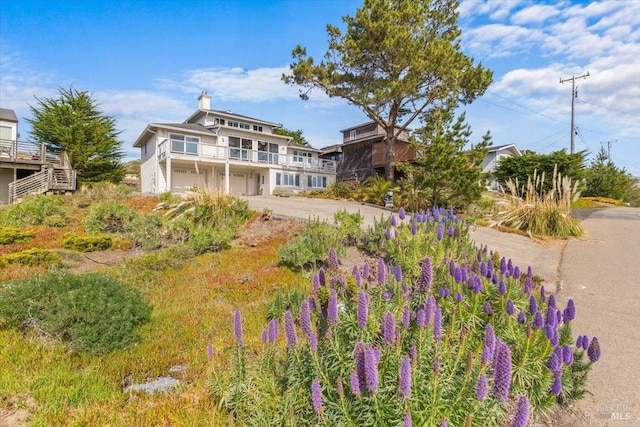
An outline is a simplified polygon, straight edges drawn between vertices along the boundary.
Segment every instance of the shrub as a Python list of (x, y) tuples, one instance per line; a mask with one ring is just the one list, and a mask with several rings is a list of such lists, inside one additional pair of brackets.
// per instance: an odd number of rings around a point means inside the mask
[(31, 266), (39, 266), (47, 268), (55, 266), (62, 266), (63, 261), (59, 254), (50, 250), (39, 248), (31, 248), (22, 251), (8, 254), (3, 256), (2, 259), (8, 264), (17, 264)]
[(150, 308), (140, 293), (136, 289), (123, 285), (114, 279), (98, 273), (94, 273), (77, 276), (64, 273), (56, 273), (43, 277), (10, 281), (0, 290), (0, 318), (4, 319), (6, 326), (23, 329), (32, 329), (43, 335), (57, 339), (68, 344), (73, 351), (86, 353), (94, 355), (128, 347), (138, 342), (138, 326), (150, 320)]
[[(527, 424), (529, 404), (533, 411), (547, 411), (557, 403), (579, 397), (584, 392), (585, 376), (600, 354), (599, 343), (581, 336), (574, 346), (570, 326), (576, 312), (572, 299), (564, 310), (558, 307), (554, 296), (534, 287), (532, 270), (524, 272), (503, 257), (498, 262), (492, 253), (474, 247), (466, 231), (466, 225), (449, 212), (437, 208), (426, 214), (419, 214), (391, 225), (386, 257), (350, 272), (341, 271), (337, 262), (328, 261), (328, 268), (314, 273), (312, 294), (301, 302), (297, 312), (293, 306), (283, 314), (284, 332), (278, 332), (280, 322), (271, 320), (263, 332), (263, 348), (257, 355), (245, 349), (240, 312), (234, 313), (235, 358), (229, 375), (217, 373), (212, 380), (212, 394), (230, 411), (230, 415), (238, 425), (401, 425), (464, 425), (493, 426), (509, 425), (515, 400), (521, 408), (519, 425)], [(405, 250), (392, 250), (394, 244)]]
[(124, 233), (132, 230), (132, 224), (138, 216), (135, 210), (119, 204), (115, 202), (105, 202), (92, 207), (85, 221), (86, 231), (92, 234), (103, 233)]
[(350, 213), (343, 209), (338, 211), (334, 215), (334, 222), (338, 230), (341, 239), (343, 240), (345, 245), (355, 245), (360, 239), (362, 235), (362, 229), (361, 229), (363, 218), (360, 213)]
[(163, 246), (163, 225), (161, 217), (157, 214), (151, 213), (146, 215), (140, 215), (135, 217), (131, 225), (131, 242), (133, 246), (139, 247), (146, 251), (157, 249)]
[(104, 250), (108, 249), (112, 246), (113, 240), (111, 236), (107, 235), (81, 236), (70, 234), (66, 234), (63, 239), (63, 248), (83, 252), (90, 252)]
[(343, 181), (336, 181), (328, 186), (324, 193), (329, 196), (339, 199), (351, 199), (353, 190), (351, 186)]
[(329, 249), (335, 247), (341, 254), (344, 249), (340, 242), (340, 234), (337, 228), (326, 222), (318, 220), (312, 220), (307, 225), (301, 234), (292, 241), (278, 250), (278, 255), (282, 263), (291, 267), (303, 269), (304, 267), (311, 266), (317, 267), (319, 261), (324, 260)]
[(88, 183), (81, 186), (78, 192), (79, 195), (91, 200), (104, 201), (108, 200), (113, 202), (122, 200), (128, 197), (134, 190), (125, 184), (117, 184), (110, 182), (99, 182), (97, 183)]
[(33, 197), (26, 197), (20, 204), (15, 204), (10, 207), (0, 215), (0, 222), (17, 227), (24, 227), (30, 225), (45, 225), (57, 227), (66, 225), (66, 213), (64, 209), (62, 199), (58, 196), (37, 195)]
[(577, 221), (571, 214), (571, 205), (579, 196), (578, 186), (577, 182), (572, 185), (570, 178), (560, 176), (554, 168), (550, 189), (546, 192), (545, 174), (539, 175), (535, 172), (528, 180), (526, 186), (521, 189), (518, 188), (518, 182), (508, 181), (507, 186), (511, 193), (510, 204), (503, 218), (499, 221), (498, 225), (506, 226), (538, 235), (558, 237), (579, 236), (583, 234), (582, 228)]
[(166, 191), (164, 192), (159, 194), (158, 197), (160, 202), (165, 204), (168, 205), (174, 205), (181, 202), (183, 200), (181, 196), (172, 194), (171, 192)]
[(10, 227), (0, 227), (0, 244), (5, 245), (17, 243), (27, 243), (34, 237), (34, 233), (31, 231), (22, 230), (18, 228)]

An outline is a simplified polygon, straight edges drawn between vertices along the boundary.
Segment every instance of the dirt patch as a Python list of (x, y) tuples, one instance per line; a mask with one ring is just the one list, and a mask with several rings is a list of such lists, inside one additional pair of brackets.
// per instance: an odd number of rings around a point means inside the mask
[(254, 247), (270, 242), (276, 237), (280, 238), (284, 236), (292, 236), (300, 232), (304, 226), (301, 222), (274, 217), (268, 214), (256, 215), (249, 220), (240, 230), (237, 238), (234, 240), (233, 245), (237, 246)]
[(69, 262), (73, 265), (67, 270), (73, 274), (81, 274), (95, 271), (101, 268), (114, 266), (122, 263), (128, 259), (140, 256), (144, 254), (143, 250), (137, 249), (124, 250), (116, 249), (111, 249), (107, 250), (78, 254)]

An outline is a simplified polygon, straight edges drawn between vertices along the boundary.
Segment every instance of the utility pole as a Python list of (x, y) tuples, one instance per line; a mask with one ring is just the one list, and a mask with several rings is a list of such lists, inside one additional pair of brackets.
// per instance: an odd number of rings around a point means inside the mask
[(617, 142), (617, 140), (612, 140), (614, 141), (609, 141), (601, 142), (601, 144), (607, 144), (607, 156), (610, 162), (611, 160), (611, 147), (612, 143)]
[(565, 82), (572, 81), (572, 92), (571, 115), (571, 124), (570, 147), (570, 154), (573, 154), (575, 150), (575, 100), (577, 97), (577, 90), (575, 86), (575, 80), (578, 79), (589, 77), (589, 73), (587, 70), (587, 73), (583, 75), (579, 76), (573, 76), (569, 78), (565, 79), (560, 79), (560, 83), (562, 84)]

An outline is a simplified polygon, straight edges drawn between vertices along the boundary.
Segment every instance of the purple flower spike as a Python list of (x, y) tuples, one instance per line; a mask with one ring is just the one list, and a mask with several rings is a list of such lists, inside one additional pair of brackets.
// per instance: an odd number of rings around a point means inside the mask
[(327, 317), (329, 322), (331, 326), (335, 326), (337, 324), (338, 318), (337, 295), (337, 291), (332, 288), (329, 294), (328, 306)]
[(311, 391), (312, 403), (314, 412), (319, 415), (323, 413), (324, 409), (323, 404), (322, 392), (320, 382), (317, 376), (312, 382)]
[(337, 253), (335, 248), (331, 247), (328, 252), (328, 268), (333, 271), (334, 271), (338, 270), (339, 266), (339, 262)]
[(486, 399), (488, 390), (488, 381), (486, 376), (484, 375), (480, 375), (477, 382), (476, 389), (476, 399), (480, 401), (484, 401)]
[(403, 309), (402, 318), (401, 324), (404, 329), (407, 329), (409, 325), (411, 317), (411, 310), (409, 306), (405, 305)]
[(405, 211), (403, 207), (400, 207), (398, 211), (398, 216), (400, 220), (404, 220), (406, 216), (406, 215)]
[(403, 400), (408, 400), (411, 390), (411, 362), (409, 356), (403, 355), (401, 363), (399, 381), (399, 393)]
[(234, 328), (235, 338), (237, 343), (242, 346), (243, 344), (243, 339), (242, 324), (241, 315), (239, 309), (234, 310)]
[(487, 272), (486, 264), (485, 263), (481, 263), (479, 269), (480, 275), (482, 276), (486, 276)]
[(482, 353), (482, 363), (483, 365), (489, 362), (492, 358), (494, 354), (495, 350), (496, 343), (495, 332), (493, 325), (491, 323), (487, 323), (485, 327), (484, 347)]
[(535, 315), (538, 312), (537, 301), (535, 297), (536, 296), (530, 295), (529, 300), (529, 312), (531, 315)]
[(540, 312), (536, 312), (534, 317), (533, 324), (534, 325), (532, 325), (534, 329), (541, 329), (544, 325), (544, 321), (541, 313)]
[(541, 301), (544, 302), (546, 302), (546, 293), (544, 285), (541, 285), (540, 290)]
[(561, 394), (562, 390), (561, 371), (556, 371), (554, 374), (554, 380), (551, 391), (553, 394), (557, 396)]
[(377, 278), (378, 284), (382, 286), (385, 285), (386, 281), (386, 266), (383, 258), (379, 258), (377, 264)]
[(417, 233), (417, 223), (414, 221), (412, 221), (411, 224), (411, 231), (412, 235), (416, 235)]
[(323, 268), (320, 268), (318, 272), (320, 286), (326, 286), (326, 277), (325, 272)]
[(279, 331), (279, 323), (277, 319), (272, 319), (269, 323), (268, 325), (268, 329), (267, 340), (269, 344), (273, 344), (277, 340)]
[(456, 294), (456, 298), (457, 302), (462, 302), (463, 300), (463, 295), (459, 292)]
[(444, 236), (444, 227), (442, 223), (438, 223), (436, 234), (436, 241), (438, 241), (438, 242), (442, 240)]
[(513, 422), (510, 427), (526, 427), (528, 423), (529, 419), (529, 415), (530, 407), (529, 402), (526, 396), (521, 395), (518, 400), (515, 414)]
[(308, 337), (310, 349), (313, 354), (317, 353), (318, 340), (317, 336), (315, 332), (311, 331)]
[(451, 276), (455, 276), (455, 272), (456, 266), (454, 258), (449, 261), (449, 273)]
[(397, 225), (397, 221), (395, 215), (391, 215), (390, 220), (390, 224), (394, 227), (398, 226)]
[(520, 279), (521, 274), (518, 266), (515, 266), (514, 269), (513, 277), (516, 279)]
[(368, 316), (369, 296), (366, 292), (361, 292), (358, 294), (357, 309), (357, 322), (359, 327), (366, 330), (368, 320)]
[(387, 240), (391, 240), (393, 238), (393, 234), (391, 229), (390, 228), (386, 228), (386, 234)]
[(314, 291), (315, 292), (317, 292), (319, 287), (320, 287), (320, 282), (319, 273), (315, 273), (313, 274), (312, 283)]
[(439, 289), (439, 295), (443, 298), (444, 298), (450, 295), (450, 290), (447, 288), (443, 288)]
[(456, 283), (461, 283), (462, 281), (462, 269), (459, 267), (455, 267), (453, 276)]
[(505, 258), (506, 257), (502, 257), (500, 261), (500, 272), (501, 274), (505, 274), (507, 271), (507, 262)]
[(574, 357), (572, 346), (566, 345), (563, 347), (563, 360), (566, 365), (570, 365), (573, 363)]
[(372, 393), (376, 393), (378, 389), (378, 370), (377, 372), (378, 358), (375, 349), (370, 348), (366, 348), (364, 353), (365, 371), (365, 377), (367, 390)]
[(293, 317), (291, 311), (287, 310), (284, 314), (284, 323), (285, 335), (287, 343), (287, 348), (290, 349), (296, 348), (298, 344), (298, 340)]
[(440, 424), (440, 427), (449, 427), (449, 425), (447, 421), (448, 420), (442, 420)]
[(355, 371), (350, 373), (350, 384), (352, 393), (357, 397), (360, 397), (361, 393), (360, 385), (360, 381), (357, 373)]
[(309, 337), (309, 335), (312, 331), (310, 313), (309, 307), (308, 300), (303, 300), (300, 306), (299, 313), (299, 322), (302, 332), (305, 337)]
[(416, 313), (416, 322), (418, 327), (422, 329), (422, 328), (426, 327), (427, 323), (426, 311), (422, 307), (418, 308), (418, 309)]
[(511, 354), (509, 346), (505, 343), (499, 340), (497, 340), (494, 358), (494, 383), (492, 391), (493, 395), (500, 401), (504, 401), (508, 398), (511, 382), (512, 373)]
[(477, 250), (476, 257), (477, 261), (480, 262), (482, 261), (482, 257), (483, 253), (482, 254), (482, 250), (481, 248)]
[(555, 295), (551, 294), (548, 299), (548, 307), (553, 307), (553, 309), (555, 309), (557, 308), (556, 304), (556, 300)]
[(562, 360), (558, 358), (558, 355), (556, 351), (552, 352), (547, 362), (547, 365), (548, 369), (554, 372), (560, 370), (562, 365)]
[(555, 329), (553, 326), (549, 325), (545, 326), (545, 334), (547, 338), (551, 341), (553, 338), (554, 333)]
[(526, 317), (524, 312), (522, 311), (521, 310), (518, 314), (517, 319), (518, 323), (523, 324), (526, 322)]
[(506, 304), (506, 311), (509, 316), (510, 316), (514, 315), (515, 311), (515, 307), (513, 301), (509, 298), (508, 297)]
[(591, 342), (588, 347), (587, 352), (589, 359), (592, 363), (594, 363), (598, 361), (601, 355), (601, 351), (598, 339), (594, 335)]
[(368, 263), (366, 263), (363, 265), (362, 274), (362, 278), (368, 280), (370, 279), (370, 267)]
[(436, 306), (434, 312), (434, 340), (438, 340), (442, 339), (442, 312), (439, 306)]
[(395, 278), (397, 282), (401, 282), (403, 277), (402, 272), (401, 266), (398, 263), (395, 268)]
[(310, 312), (312, 312), (316, 311), (317, 308), (315, 299), (313, 295), (310, 295), (308, 299), (308, 303)]
[(448, 228), (448, 237), (454, 237), (455, 233), (455, 227), (451, 225)]
[(433, 273), (433, 267), (432, 260), (428, 257), (424, 257), (421, 267), (421, 272), (419, 282), (418, 284), (420, 289), (427, 291), (431, 288)]
[(207, 354), (209, 362), (211, 362), (213, 358), (214, 354), (213, 343), (212, 345), (211, 343), (207, 345)]
[(494, 312), (489, 302), (487, 301), (485, 301), (483, 305), (483, 312), (488, 316), (493, 316)]
[(383, 337), (385, 341), (388, 345), (392, 345), (395, 341), (395, 336), (396, 322), (393, 313), (388, 311), (384, 314), (381, 328)]
[(571, 320), (575, 319), (576, 313), (575, 304), (573, 299), (569, 299), (567, 303), (567, 306), (565, 310), (565, 316), (564, 322), (566, 323)]
[(506, 283), (502, 280), (500, 280), (498, 286), (498, 291), (500, 295), (505, 295), (507, 292), (507, 288)]
[(263, 329), (261, 335), (261, 343), (264, 344), (267, 342), (267, 329)]
[(411, 415), (408, 409), (407, 410), (405, 413), (403, 420), (403, 427), (412, 427), (412, 420)]

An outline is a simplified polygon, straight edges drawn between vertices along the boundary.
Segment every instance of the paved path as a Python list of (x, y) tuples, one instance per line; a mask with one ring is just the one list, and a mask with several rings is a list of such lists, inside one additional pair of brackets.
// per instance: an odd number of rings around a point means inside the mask
[(563, 254), (560, 270), (562, 282), (559, 301), (563, 307), (569, 297), (576, 301), (577, 314), (573, 328), (573, 336), (584, 334), (598, 337), (602, 350), (602, 357), (589, 374), (588, 387), (590, 394), (576, 404), (589, 417), (590, 426), (605, 426), (636, 427), (640, 425), (640, 208), (610, 208), (592, 211), (582, 223), (589, 235), (584, 240), (569, 240)]

